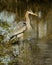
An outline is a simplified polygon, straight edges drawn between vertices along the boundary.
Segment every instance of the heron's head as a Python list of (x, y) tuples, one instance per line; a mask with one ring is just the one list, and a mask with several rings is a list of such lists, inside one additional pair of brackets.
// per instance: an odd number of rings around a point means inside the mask
[(32, 10), (28, 11), (27, 11), (25, 16), (28, 16), (30, 14), (36, 16), (38, 16), (38, 14), (33, 12)]

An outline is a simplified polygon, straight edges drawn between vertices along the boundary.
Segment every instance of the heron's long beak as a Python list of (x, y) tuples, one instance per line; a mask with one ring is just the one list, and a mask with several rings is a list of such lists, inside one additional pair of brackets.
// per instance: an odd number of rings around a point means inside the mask
[(39, 16), (35, 13), (32, 13), (32, 15)]

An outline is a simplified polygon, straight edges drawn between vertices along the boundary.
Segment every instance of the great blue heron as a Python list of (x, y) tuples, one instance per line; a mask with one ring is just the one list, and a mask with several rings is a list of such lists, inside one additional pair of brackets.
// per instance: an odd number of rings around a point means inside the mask
[(32, 29), (31, 24), (30, 26), (30, 21), (29, 14), (36, 16), (39, 16), (37, 14), (32, 12), (33, 11), (26, 11), (25, 17), (26, 19), (27, 20), (23, 22), (19, 22), (15, 28), (14, 26), (14, 31), (13, 31), (11, 39), (12, 38), (15, 36), (20, 37), (24, 34), (23, 33), (26, 29), (26, 27), (28, 31)]

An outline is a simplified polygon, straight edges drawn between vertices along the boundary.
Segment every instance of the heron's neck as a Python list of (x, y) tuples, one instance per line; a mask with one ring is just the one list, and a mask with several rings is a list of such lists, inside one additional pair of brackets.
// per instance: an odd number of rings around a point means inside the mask
[(26, 15), (26, 21), (27, 29), (29, 30), (33, 29), (32, 28), (30, 24), (30, 20), (29, 15)]

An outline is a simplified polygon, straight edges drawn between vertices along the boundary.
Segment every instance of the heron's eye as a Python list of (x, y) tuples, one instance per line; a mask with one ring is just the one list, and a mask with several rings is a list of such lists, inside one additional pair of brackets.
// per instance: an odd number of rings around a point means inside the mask
[(23, 24), (26, 25), (25, 21)]

